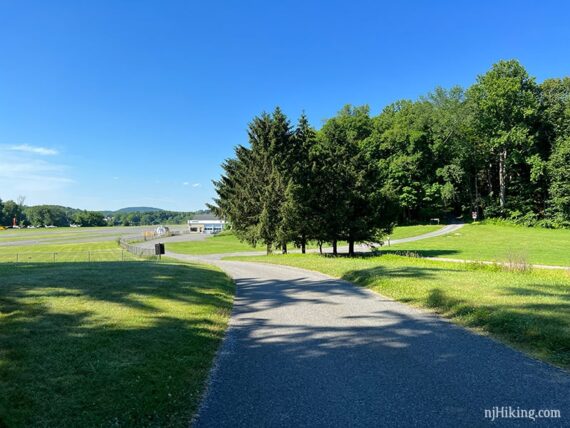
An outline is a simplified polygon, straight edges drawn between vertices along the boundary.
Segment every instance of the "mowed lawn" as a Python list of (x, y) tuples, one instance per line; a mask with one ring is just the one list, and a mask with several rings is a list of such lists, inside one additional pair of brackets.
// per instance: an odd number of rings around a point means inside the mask
[(200, 241), (176, 242), (172, 243), (166, 243), (166, 250), (178, 253), (194, 255), (200, 255), (215, 254), (263, 250), (262, 246), (255, 248), (246, 243), (242, 243), (234, 234), (226, 232), (220, 233), (222, 234), (209, 236), (205, 239)]
[[(39, 244), (58, 243), (71, 243), (79, 241), (100, 240), (107, 240), (112, 241), (122, 236), (130, 236), (143, 238), (144, 231), (154, 231), (158, 225), (147, 225), (145, 226), (125, 226), (79, 227), (75, 228), (71, 227), (44, 228), (24, 229), (12, 229), (0, 230), (0, 249), (4, 244), (11, 243), (16, 243), (20, 241), (35, 241)], [(171, 231), (187, 229), (187, 225), (168, 225)]]
[[(12, 229), (0, 230), (0, 243), (9, 242), (13, 242), (31, 240), (36, 240), (40, 242), (46, 240), (58, 240), (71, 242), (77, 239), (84, 239), (102, 237), (108, 236), (112, 241), (112, 239), (126, 233), (127, 228), (107, 227), (85, 227), (75, 228), (69, 227), (47, 228), (21, 229)], [(137, 232), (139, 228), (134, 228), (133, 233)], [(154, 226), (148, 226), (149, 230)]]
[(197, 407), (211, 363), (225, 330), (231, 309), (234, 291), (233, 282), (219, 270), (212, 267), (166, 261), (161, 263), (134, 261), (98, 263), (44, 263), (0, 264), (0, 426), (65, 426), (88, 427), (111, 426), (187, 426)]
[(460, 324), (489, 334), (537, 357), (565, 368), (570, 368), (570, 271), (548, 271), (536, 269), (530, 272), (509, 272), (495, 266), (449, 263), (390, 255), (357, 258), (322, 256), (315, 254), (301, 255), (293, 254), (268, 256), (229, 258), (287, 265), (319, 271), (337, 278), (342, 278), (408, 304), (436, 311)]
[[(222, 254), (251, 251), (265, 251), (265, 247), (261, 245), (254, 247), (246, 243), (242, 242), (232, 233), (228, 231), (221, 234), (208, 237), (202, 241), (194, 241), (171, 243), (166, 244), (167, 250), (178, 253), (194, 255)], [(442, 226), (432, 225), (416, 225), (414, 226), (403, 226), (394, 228), (393, 234), (391, 235), (391, 239), (400, 239), (406, 237), (415, 236), (434, 231), (442, 228)], [(307, 248), (317, 249), (316, 243), (312, 242), (308, 244)], [(346, 242), (340, 242), (339, 245), (347, 245)], [(294, 246), (290, 245), (290, 250), (295, 250)]]
[(111, 261), (134, 260), (134, 257), (126, 251), (123, 251), (115, 241), (105, 241), (103, 242), (73, 243), (55, 244), (46, 244), (0, 247), (0, 263), (5, 262), (51, 262), (55, 261), (60, 262), (83, 261)]
[(389, 248), (384, 247), (382, 251), (412, 251), (424, 256), (442, 257), (472, 260), (507, 261), (512, 257), (517, 259), (522, 258), (529, 263), (570, 266), (570, 230), (556, 230), (506, 225), (474, 224), (468, 224), (454, 233), (438, 237), (407, 243), (394, 245)]

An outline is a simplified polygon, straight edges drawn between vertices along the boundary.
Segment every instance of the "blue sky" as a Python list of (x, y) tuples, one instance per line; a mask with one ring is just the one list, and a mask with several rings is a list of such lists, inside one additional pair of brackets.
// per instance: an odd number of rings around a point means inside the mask
[(570, 74), (570, 7), (563, 2), (509, 1), (452, 2), (448, 1), (369, 2), (265, 1), (200, 2), (186, 1), (16, 1), (0, 0), (0, 198), (7, 200), (25, 194), (27, 204), (51, 203), (90, 209), (110, 209), (142, 205), (177, 210), (201, 209), (214, 195), (211, 180), (220, 176), (220, 163), (232, 154), (234, 145), (246, 142), (246, 125), (253, 116), (279, 105), (294, 121), (303, 109), (316, 127), (346, 104), (369, 104), (374, 114), (398, 98), (416, 98), (438, 86), (469, 85), (499, 59), (517, 58), (538, 81)]

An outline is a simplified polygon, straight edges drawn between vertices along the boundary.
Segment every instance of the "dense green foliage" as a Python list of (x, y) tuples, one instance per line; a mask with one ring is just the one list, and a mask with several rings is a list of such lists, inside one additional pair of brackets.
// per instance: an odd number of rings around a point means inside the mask
[(367, 107), (354, 108), (347, 106), (334, 118), (327, 122), (319, 134), (311, 129), (305, 116), (301, 116), (296, 128), (292, 130), (288, 121), (278, 107), (272, 115), (263, 114), (253, 120), (249, 127), (250, 148), (240, 146), (236, 148), (236, 158), (228, 160), (223, 166), (226, 173), (215, 185), (219, 196), (211, 208), (219, 215), (228, 219), (237, 236), (251, 244), (263, 243), (269, 252), (274, 248), (280, 248), (286, 253), (288, 242), (294, 242), (304, 250), (309, 240), (332, 243), (334, 253), (338, 241), (347, 240), (352, 254), (355, 242), (373, 240), (391, 228), (391, 218), (384, 206), (385, 199), (381, 193), (372, 188), (377, 181), (377, 169), (371, 166), (363, 146), (371, 132), (372, 124)]
[(479, 219), (497, 217), (529, 226), (570, 227), (570, 78), (550, 79), (538, 84), (516, 60), (498, 62), (465, 91), (457, 86), (448, 90), (440, 88), (416, 101), (400, 100), (388, 106), (377, 116), (371, 117), (367, 106), (358, 107), (346, 106), (318, 130), (311, 129), (304, 114), (293, 131), (281, 110), (254, 118), (249, 129), (250, 147), (238, 146), (235, 158), (225, 161), (223, 177), (214, 183), (219, 197), (212, 208), (231, 223), (238, 236), (252, 244), (261, 242), (269, 247), (283, 247), (288, 240), (303, 246), (308, 239), (334, 243), (341, 239), (351, 242), (371, 240), (390, 229), (391, 224), (426, 220), (432, 217), (471, 216), (475, 211)]
[(120, 225), (129, 226), (148, 225), (171, 224), (182, 224), (187, 222), (195, 214), (192, 212), (177, 212), (161, 210), (159, 211), (143, 212), (137, 211), (121, 212), (117, 212), (110, 214), (106, 217), (108, 225)]

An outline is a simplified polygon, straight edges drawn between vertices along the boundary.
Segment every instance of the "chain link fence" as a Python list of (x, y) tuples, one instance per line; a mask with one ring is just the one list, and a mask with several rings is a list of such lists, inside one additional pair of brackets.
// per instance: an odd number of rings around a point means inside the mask
[(107, 250), (75, 251), (44, 252), (36, 251), (25, 251), (10, 253), (4, 253), (0, 252), (0, 263), (23, 263), (50, 262), (54, 263), (59, 262), (95, 262), (141, 260), (139, 259), (154, 260), (159, 260), (154, 248), (141, 248), (135, 244), (150, 240), (157, 240), (169, 236), (179, 235), (185, 233), (185, 231), (174, 231), (176, 232), (161, 235), (145, 236), (142, 240), (140, 235), (123, 237), (116, 240), (120, 248)]
[(101, 262), (124, 261), (130, 261), (137, 260), (137, 256), (121, 248), (114, 250), (71, 251), (51, 252), (32, 252), (0, 253), (0, 263), (44, 263), (49, 262), (53, 263), (60, 262)]
[(140, 258), (151, 259), (158, 259), (158, 257), (155, 253), (155, 248), (142, 248), (133, 244), (126, 239), (121, 237), (118, 242), (123, 251), (127, 251), (128, 253)]

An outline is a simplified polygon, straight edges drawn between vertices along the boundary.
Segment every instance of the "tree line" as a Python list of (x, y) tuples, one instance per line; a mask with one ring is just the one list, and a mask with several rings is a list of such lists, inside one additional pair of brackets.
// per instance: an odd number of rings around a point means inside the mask
[(470, 87), (437, 88), (431, 93), (415, 101), (401, 100), (386, 106), (378, 116), (371, 116), (368, 106), (346, 106), (317, 130), (312, 128), (304, 113), (294, 127), (278, 106), (272, 114), (263, 113), (252, 120), (248, 128), (249, 146), (236, 146), (234, 157), (223, 162), (223, 176), (214, 183), (217, 195), (210, 208), (229, 221), (239, 238), (253, 244), (263, 243), (269, 251), (277, 247), (286, 252), (288, 242), (304, 249), (309, 240), (332, 243), (334, 253), (339, 240), (348, 240), (350, 253), (354, 253), (354, 242), (379, 240), (394, 225), (451, 216), (503, 219), (525, 225), (555, 228), (570, 227), (570, 77), (554, 78), (538, 83), (517, 60), (497, 62)]
[(5, 226), (10, 226), (15, 225), (19, 227), (31, 226), (36, 227), (54, 226), (59, 227), (66, 227), (72, 224), (85, 227), (92, 226), (106, 226), (107, 222), (103, 214), (95, 211), (82, 210), (56, 205), (47, 205), (25, 206), (23, 197), (17, 202), (10, 200), (3, 202), (0, 198), (0, 225)]
[(84, 227), (109, 226), (129, 226), (169, 224), (183, 224), (196, 213), (190, 212), (177, 212), (161, 210), (150, 212), (140, 212), (136, 211), (130, 212), (105, 213), (97, 211), (91, 211), (72, 208), (56, 205), (25, 206), (23, 197), (18, 201), (8, 200), (4, 202), (0, 199), (0, 226), (11, 226), (15, 223), (19, 227), (33, 226), (38, 227), (52, 226), (61, 227), (66, 227), (73, 225)]
[(196, 213), (190, 212), (177, 212), (161, 210), (160, 211), (144, 212), (137, 211), (131, 212), (114, 213), (109, 215), (107, 218), (109, 225), (113, 225), (134, 226), (139, 225), (182, 224), (187, 222)]

